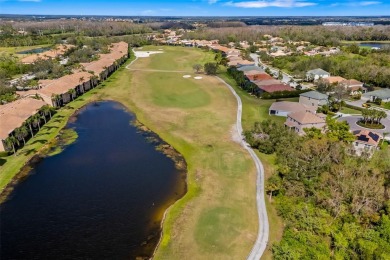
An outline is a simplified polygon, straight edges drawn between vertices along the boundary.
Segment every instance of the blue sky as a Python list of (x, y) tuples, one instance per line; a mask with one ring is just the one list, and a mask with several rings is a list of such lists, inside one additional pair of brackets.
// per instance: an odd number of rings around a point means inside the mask
[(290, 16), (296, 16), (303, 15), (307, 16), (326, 15), (342, 16), (347, 15), (390, 15), (390, 0), (360, 0), (356, 1), (344, 0), (180, 0), (98, 0), (0, 0), (0, 14), (50, 14), (55, 15), (59, 14), (70, 15), (133, 15), (138, 16), (142, 15), (147, 16)]

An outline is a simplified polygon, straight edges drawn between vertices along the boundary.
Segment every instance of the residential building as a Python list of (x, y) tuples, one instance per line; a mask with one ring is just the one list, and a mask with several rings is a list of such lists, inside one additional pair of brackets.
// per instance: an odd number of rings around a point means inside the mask
[(39, 109), (46, 105), (44, 101), (32, 98), (23, 98), (0, 106), (0, 141), (0, 151), (6, 151), (5, 140), (13, 133), (15, 129), (21, 127), (26, 120), (37, 113), (38, 113)]
[(323, 79), (324, 81), (325, 82), (330, 85), (336, 84), (346, 81), (346, 79), (342, 77), (338, 76), (330, 76), (328, 77), (327, 77)]
[(345, 80), (341, 82), (350, 92), (351, 90), (351, 95), (362, 94), (360, 93), (364, 93), (368, 90), (364, 87), (364, 83), (354, 79), (348, 79), (350, 80)]
[(364, 153), (367, 153), (370, 157), (374, 152), (374, 151), (378, 149), (378, 146), (381, 139), (382, 139), (380, 135), (374, 132), (367, 130), (358, 130), (353, 132), (354, 136), (355, 135), (356, 139), (353, 143), (353, 147), (355, 151), (356, 154), (360, 156)]
[(303, 104), (307, 106), (311, 107), (316, 110), (319, 107), (324, 105), (328, 103), (328, 96), (317, 91), (311, 91), (307, 92), (300, 94), (299, 101), (299, 103)]
[(307, 71), (306, 75), (306, 79), (309, 81), (313, 80), (317, 80), (321, 78), (326, 78), (330, 76), (330, 73), (323, 70), (324, 69), (318, 68), (316, 69), (315, 69)]
[(299, 112), (294, 112), (287, 115), (287, 119), (285, 123), (285, 127), (286, 126), (300, 135), (305, 135), (305, 133), (304, 129), (307, 128), (315, 128), (323, 130), (325, 128), (326, 124), (326, 115), (322, 114), (315, 114), (311, 112), (303, 111), (297, 111)]
[(297, 102), (283, 101), (279, 101), (281, 102), (274, 102), (269, 109), (269, 115), (273, 115), (286, 117), (291, 113), (297, 112), (304, 111), (315, 113), (315, 109), (313, 109), (313, 108)]
[(383, 101), (386, 102), (390, 102), (390, 89), (382, 89), (374, 91), (365, 93), (363, 96), (370, 99), (371, 101), (375, 101), (375, 99), (379, 98)]

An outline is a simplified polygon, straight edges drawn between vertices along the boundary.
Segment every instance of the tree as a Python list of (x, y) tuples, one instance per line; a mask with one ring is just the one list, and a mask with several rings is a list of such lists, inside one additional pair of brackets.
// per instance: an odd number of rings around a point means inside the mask
[(344, 84), (340, 83), (334, 88), (334, 97), (338, 100), (336, 101), (340, 101), (347, 96), (349, 92), (347, 88)]
[(67, 92), (70, 96), (73, 102), (74, 98), (74, 97), (76, 93), (75, 89), (71, 88), (73, 89), (68, 90)]
[(223, 57), (221, 52), (217, 52), (214, 58), (215, 62), (219, 65), (221, 64)]
[(327, 126), (328, 126), (326, 131), (327, 137), (333, 140), (343, 141), (349, 143), (355, 140), (355, 136), (350, 132), (349, 124), (345, 121), (339, 122), (334, 119), (328, 119), (327, 122)]
[(13, 136), (11, 136), (5, 139), (5, 143), (8, 149), (12, 148), (14, 154), (16, 157), (16, 152), (15, 145), (20, 143), (19, 142), (14, 136)]
[(209, 62), (204, 65), (204, 70), (207, 75), (216, 75), (218, 70), (218, 65), (217, 63), (213, 63)]
[(272, 72), (271, 71), (268, 66), (267, 68), (266, 66), (265, 71), (266, 73), (270, 75), (271, 75)]
[(203, 66), (200, 64), (195, 64), (193, 65), (193, 69), (194, 69), (196, 73), (198, 73), (202, 70)]
[(29, 118), (24, 122), (28, 125), (30, 132), (30, 133), (33, 138), (34, 134), (32, 127), (33, 123), (33, 118), (31, 117)]
[(15, 130), (15, 136), (19, 141), (22, 140), (23, 140), (23, 141), (24, 146), (26, 142), (25, 141), (26, 136), (27, 138), (28, 132), (27, 128), (24, 125), (16, 129)]
[(32, 116), (32, 121), (34, 126), (38, 126), (39, 131), (40, 130), (41, 116), (39, 113), (36, 113), (36, 114)]
[(278, 77), (277, 75), (278, 80), (282, 80), (283, 78), (283, 74), (281, 70), (278, 71)]
[(52, 100), (56, 107), (60, 106), (59, 102), (61, 98), (61, 96), (57, 94), (53, 94), (51, 97)]

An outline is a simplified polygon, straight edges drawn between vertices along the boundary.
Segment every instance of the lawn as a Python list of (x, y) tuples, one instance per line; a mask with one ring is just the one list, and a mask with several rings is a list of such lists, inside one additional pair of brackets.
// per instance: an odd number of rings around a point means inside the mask
[(28, 46), (10, 47), (0, 47), (0, 54), (6, 53), (7, 54), (15, 54), (22, 57), (27, 55), (20, 54), (16, 54), (17, 52), (24, 51), (32, 49), (43, 48), (52, 46), (49, 44), (45, 44), (43, 45), (38, 45)]
[(360, 115), (361, 114), (361, 110), (360, 112), (359, 110), (346, 107), (341, 107), (343, 108), (339, 111), (342, 113), (347, 114), (358, 114)]
[[(286, 119), (285, 117), (281, 117), (269, 115), (268, 110), (272, 103), (277, 100), (263, 100), (250, 95), (237, 86), (233, 79), (229, 77), (225, 71), (222, 71), (219, 76), (222, 78), (232, 86), (241, 98), (243, 105), (242, 123), (244, 131), (251, 129), (256, 121), (260, 121), (270, 119), (280, 123), (284, 123)], [(271, 247), (273, 243), (280, 241), (282, 237), (284, 226), (283, 219), (278, 215), (272, 200), (269, 200), (268, 196), (266, 196), (266, 204), (270, 229), (270, 233), (268, 245), (263, 255), (262, 259), (272, 259)], [(265, 172), (265, 181), (267, 184), (267, 179), (275, 173), (276, 169), (275, 155), (267, 155), (256, 151), (257, 156), (258, 156), (263, 164)], [(300, 98), (285, 98), (286, 101), (298, 102)]]
[[(131, 83), (129, 87), (131, 104), (129, 108), (136, 113), (138, 119), (179, 151), (186, 159), (188, 166), (188, 193), (170, 209), (164, 224), (164, 236), (154, 258), (159, 259), (185, 259), (191, 255), (191, 259), (242, 259), (247, 256), (256, 238), (258, 224), (255, 200), (255, 185), (256, 175), (254, 165), (250, 157), (240, 146), (232, 140), (232, 129), (235, 122), (237, 104), (235, 98), (226, 87), (214, 77), (203, 75), (201, 80), (183, 78), (184, 73), (177, 73), (141, 71), (131, 71)], [(142, 50), (157, 50), (163, 48), (165, 53), (153, 55), (149, 58), (140, 58), (130, 67), (139, 69), (184, 70), (193, 76), (192, 67), (193, 63), (203, 63), (214, 58), (212, 54), (199, 49), (179, 47), (149, 47)]]

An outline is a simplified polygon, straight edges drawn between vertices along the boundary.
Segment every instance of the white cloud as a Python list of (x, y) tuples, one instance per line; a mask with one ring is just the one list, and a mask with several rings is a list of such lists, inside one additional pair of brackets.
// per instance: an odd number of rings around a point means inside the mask
[(381, 4), (381, 2), (377, 1), (365, 1), (358, 3), (358, 5), (363, 6), (374, 5)]
[(357, 2), (341, 3), (334, 3), (329, 6), (331, 7), (342, 6), (346, 6), (355, 7), (364, 6), (377, 5), (383, 3), (379, 1), (360, 1), (362, 2)]
[(208, 0), (209, 5), (210, 4), (214, 4), (218, 2), (220, 0)]
[(300, 7), (313, 6), (318, 4), (313, 2), (308, 2), (304, 0), (270, 0), (272, 1), (266, 0), (260, 0), (258, 1), (254, 1), (234, 2), (230, 2), (226, 3), (226, 5), (231, 6), (245, 8), (256, 8), (277, 7), (286, 8), (293, 7)]

